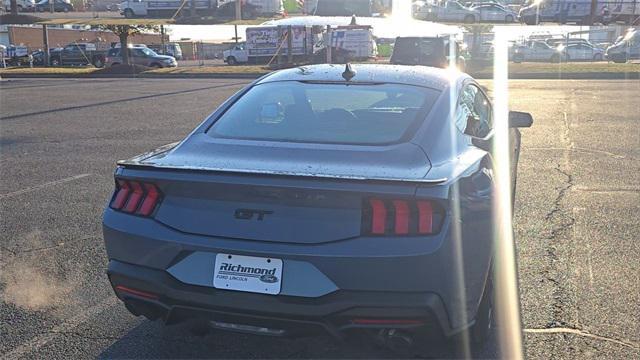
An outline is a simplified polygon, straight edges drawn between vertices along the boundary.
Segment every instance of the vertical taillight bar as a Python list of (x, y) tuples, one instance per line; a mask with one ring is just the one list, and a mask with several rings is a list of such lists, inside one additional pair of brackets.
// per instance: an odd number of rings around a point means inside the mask
[(386, 225), (387, 213), (385, 205), (383, 201), (378, 199), (370, 199), (370, 203), (372, 211), (371, 234), (384, 234), (386, 229)]
[(149, 216), (154, 210), (159, 199), (160, 194), (157, 188), (154, 184), (146, 183), (143, 184), (146, 194), (143, 200), (137, 213), (144, 216)]
[(117, 184), (116, 194), (110, 206), (114, 209), (119, 210), (123, 208), (129, 196), (131, 189), (128, 182), (124, 180), (118, 179)]
[(123, 210), (126, 212), (131, 213), (135, 212), (143, 196), (144, 192), (140, 183), (135, 181), (131, 181), (130, 183), (132, 190), (132, 192)]
[(395, 209), (394, 233), (400, 235), (404, 235), (409, 234), (409, 222), (410, 214), (409, 207), (407, 201), (401, 200), (393, 200), (394, 209)]
[(418, 233), (423, 234), (429, 234), (433, 232), (433, 208), (431, 202), (427, 201), (417, 201), (418, 213)]

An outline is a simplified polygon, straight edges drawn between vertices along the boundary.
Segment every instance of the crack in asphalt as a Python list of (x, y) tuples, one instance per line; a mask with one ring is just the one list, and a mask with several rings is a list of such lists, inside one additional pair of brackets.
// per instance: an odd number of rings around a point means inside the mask
[(565, 305), (570, 302), (565, 286), (559, 278), (561, 277), (561, 272), (559, 268), (561, 257), (558, 253), (559, 245), (562, 240), (569, 232), (573, 227), (576, 221), (574, 217), (568, 212), (563, 203), (574, 185), (574, 179), (568, 170), (570, 162), (569, 155), (573, 147), (570, 137), (570, 123), (566, 113), (563, 113), (563, 124), (564, 129), (561, 140), (565, 147), (564, 159), (563, 164), (559, 161), (554, 170), (562, 175), (564, 179), (552, 204), (551, 208), (547, 213), (544, 218), (551, 226), (550, 233), (544, 238), (547, 242), (546, 251), (548, 258), (548, 262), (546, 268), (543, 272), (546, 280), (553, 285), (551, 310), (552, 312), (552, 318), (546, 326), (547, 328), (558, 327), (565, 327), (569, 325), (565, 318)]
[(2, 194), (0, 194), (0, 199), (4, 199), (20, 195), (42, 189), (48, 187), (68, 182), (73, 181), (87, 177), (93, 175), (89, 173), (84, 173), (86, 174), (81, 174), (49, 182), (29, 187), (23, 189)]
[[(101, 238), (99, 235), (89, 235), (66, 241), (61, 241), (56, 243), (52, 245), (36, 248), (27, 249), (21, 250), (13, 250), (3, 245), (0, 245), (0, 249), (9, 253), (9, 258), (13, 258), (10, 262), (9, 259), (0, 259), (0, 268), (11, 263), (16, 258), (22, 255), (37, 253), (56, 249), (63, 246), (81, 241)], [(60, 266), (60, 263), (57, 264)]]
[(636, 350), (640, 350), (640, 345), (631, 341), (618, 339), (601, 335), (594, 334), (585, 330), (569, 327), (550, 327), (548, 328), (527, 328), (523, 330), (526, 333), (559, 334), (572, 334), (584, 337), (592, 338), (598, 340), (610, 342)]

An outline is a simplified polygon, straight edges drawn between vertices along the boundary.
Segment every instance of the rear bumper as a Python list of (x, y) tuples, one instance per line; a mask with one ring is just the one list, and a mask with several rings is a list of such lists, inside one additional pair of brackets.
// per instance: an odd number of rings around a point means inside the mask
[[(113, 287), (122, 286), (156, 294), (157, 300), (133, 299), (157, 304), (161, 318), (170, 323), (184, 317), (183, 313), (201, 313), (201, 318), (221, 313), (225, 316), (277, 319), (287, 321), (309, 321), (323, 328), (341, 330), (353, 325), (354, 317), (377, 318), (424, 319), (424, 324), (437, 325), (446, 336), (456, 333), (472, 324), (484, 289), (492, 254), (492, 227), (490, 209), (485, 200), (462, 196), (459, 221), (447, 216), (441, 232), (437, 235), (421, 237), (373, 237), (361, 236), (323, 243), (283, 242), (264, 241), (200, 235), (180, 231), (153, 219), (129, 215), (107, 208), (104, 213), (103, 228), (106, 250), (110, 260), (109, 275)], [(283, 263), (282, 288), (278, 296), (220, 290), (213, 287), (214, 261), (218, 253), (282, 259)], [(420, 189), (422, 197), (436, 197), (437, 186)], [(117, 293), (122, 299), (136, 295)], [(454, 238), (452, 229), (457, 229), (458, 238)]]
[[(287, 296), (277, 296), (220, 290), (204, 287), (183, 284), (165, 272), (111, 260), (108, 267), (108, 276), (116, 294), (134, 315), (144, 315), (152, 319), (161, 319), (168, 325), (190, 320), (204, 321), (270, 329), (265, 335), (292, 336), (325, 333), (339, 338), (347, 331), (355, 329), (380, 328), (428, 329), (448, 335), (452, 333), (444, 304), (438, 295), (431, 293), (388, 293), (342, 290), (317, 298), (302, 298)], [(136, 295), (136, 291), (154, 295), (158, 298)], [(136, 290), (133, 292), (121, 291), (122, 287)], [(385, 319), (397, 323), (384, 323)], [(374, 322), (382, 319), (382, 323)]]

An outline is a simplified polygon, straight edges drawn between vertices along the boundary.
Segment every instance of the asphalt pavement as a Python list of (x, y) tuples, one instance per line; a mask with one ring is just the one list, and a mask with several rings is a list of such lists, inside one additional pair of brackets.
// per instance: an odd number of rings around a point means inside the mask
[[(16, 79), (0, 81), (0, 357), (15, 358), (388, 358), (398, 356), (356, 340), (342, 344), (327, 337), (280, 339), (214, 332), (202, 337), (191, 335), (185, 326), (168, 327), (130, 315), (114, 296), (105, 275), (107, 261), (102, 241), (101, 212), (113, 189), (114, 162), (183, 138), (214, 108), (248, 81), (229, 79)], [(532, 359), (640, 358), (640, 221), (640, 146), (638, 81), (585, 81), (523, 80), (510, 82), (510, 108), (533, 113), (535, 125), (523, 131), (514, 223), (520, 279), (521, 306), (527, 356)], [(482, 355), (493, 358), (499, 354), (495, 341), (490, 341)], [(434, 344), (432, 357), (448, 356), (448, 350)]]

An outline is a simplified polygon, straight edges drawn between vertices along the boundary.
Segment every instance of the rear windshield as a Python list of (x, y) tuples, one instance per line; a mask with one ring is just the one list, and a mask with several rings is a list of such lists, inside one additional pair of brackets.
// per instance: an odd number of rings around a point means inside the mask
[(442, 39), (432, 38), (400, 38), (396, 40), (391, 62), (395, 64), (416, 65), (441, 66), (443, 62), (447, 62), (445, 57), (447, 50)]
[(378, 144), (399, 142), (410, 135), (429, 112), (440, 92), (432, 89), (414, 86), (395, 84), (350, 84), (308, 83), (293, 81), (260, 84), (254, 87), (232, 105), (214, 124), (209, 130), (209, 134), (214, 137), (277, 141), (329, 143), (362, 144)]

